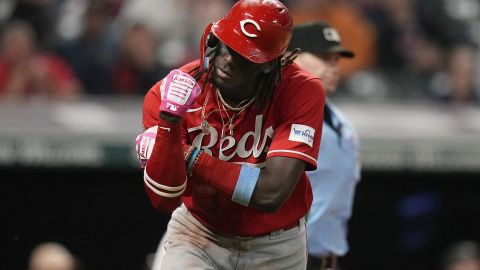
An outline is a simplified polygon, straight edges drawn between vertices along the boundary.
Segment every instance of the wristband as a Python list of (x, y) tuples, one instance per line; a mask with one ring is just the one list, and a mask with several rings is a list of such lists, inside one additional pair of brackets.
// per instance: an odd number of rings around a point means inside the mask
[(258, 168), (245, 165), (242, 165), (234, 191), (232, 197), (232, 201), (236, 202), (242, 205), (247, 206), (249, 205), (253, 193), (260, 174), (260, 169)]
[(184, 158), (186, 165), (188, 164), (188, 160), (189, 160), (192, 154), (195, 149), (195, 147), (193, 146), (189, 146), (188, 150), (185, 152), (184, 157)]
[(191, 166), (187, 172), (187, 174), (188, 172), (191, 176), (193, 172), (193, 170), (195, 167), (199, 159), (203, 152), (204, 151), (200, 151), (193, 162), (192, 166)]
[(188, 159), (186, 163), (186, 168), (187, 174), (191, 171), (200, 153), (201, 149), (195, 147), (192, 154), (191, 155)]

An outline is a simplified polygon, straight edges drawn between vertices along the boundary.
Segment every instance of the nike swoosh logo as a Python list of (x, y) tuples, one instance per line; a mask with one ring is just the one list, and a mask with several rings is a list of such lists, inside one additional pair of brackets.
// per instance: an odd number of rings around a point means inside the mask
[(195, 112), (202, 109), (202, 107), (198, 107), (200, 108), (187, 109), (187, 113), (194, 112)]

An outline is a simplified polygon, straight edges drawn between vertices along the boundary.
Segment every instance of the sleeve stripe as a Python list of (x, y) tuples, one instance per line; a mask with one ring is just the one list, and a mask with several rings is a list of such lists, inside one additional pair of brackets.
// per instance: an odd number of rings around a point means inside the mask
[(180, 196), (184, 193), (185, 189), (185, 188), (180, 191), (176, 193), (168, 193), (162, 192), (156, 189), (144, 178), (144, 182), (148, 188), (154, 192), (156, 194), (163, 197), (170, 198), (174, 198)]
[(183, 190), (185, 189), (187, 182), (187, 178), (186, 178), (184, 183), (180, 186), (172, 187), (163, 185), (156, 182), (151, 178), (148, 176), (147, 171), (145, 166), (144, 173), (144, 180), (148, 182), (152, 185), (159, 189), (163, 189), (164, 190), (173, 192)]
[(314, 158), (304, 153), (296, 151), (290, 150), (272, 150), (267, 153), (267, 156), (272, 153), (283, 153), (281, 152), (287, 153), (291, 153), (300, 155), (305, 157), (311, 160), (316, 164), (317, 164), (317, 160)]

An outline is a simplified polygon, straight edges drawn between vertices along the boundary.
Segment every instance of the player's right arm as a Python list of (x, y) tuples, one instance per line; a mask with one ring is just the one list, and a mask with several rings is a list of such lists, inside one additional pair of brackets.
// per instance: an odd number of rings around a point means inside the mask
[[(235, 202), (245, 206), (251, 206), (259, 210), (272, 213), (278, 211), (289, 198), (305, 170), (311, 170), (317, 168), (316, 160), (322, 132), (323, 109), (325, 101), (325, 92), (319, 79), (311, 79), (287, 92), (281, 99), (282, 108), (292, 107), (296, 109), (283, 110), (277, 114), (279, 124), (276, 128), (274, 136), (267, 155), (264, 168), (260, 169), (249, 165), (223, 161), (203, 153), (199, 154), (197, 162), (193, 162), (192, 171), (195, 176), (230, 197)], [(292, 101), (297, 102), (291, 105)]]
[[(184, 157), (184, 146), (182, 142), (180, 118), (198, 94), (200, 90), (197, 84), (183, 85), (184, 80), (191, 79), (184, 73), (176, 70), (171, 72), (168, 76), (151, 88), (144, 99), (143, 114), (143, 125), (145, 129), (157, 126), (157, 131), (153, 148), (144, 168), (144, 183), (146, 191), (154, 208), (162, 212), (172, 212), (180, 203), (180, 198), (186, 187), (186, 171)], [(186, 89), (186, 93), (179, 93)]]

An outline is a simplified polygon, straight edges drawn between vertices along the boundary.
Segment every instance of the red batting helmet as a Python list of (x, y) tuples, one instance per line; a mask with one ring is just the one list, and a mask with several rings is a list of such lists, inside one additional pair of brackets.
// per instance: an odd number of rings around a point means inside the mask
[(255, 63), (265, 63), (281, 56), (287, 50), (292, 34), (293, 20), (287, 8), (280, 1), (274, 0), (239, 0), (231, 9), (226, 16), (213, 24), (211, 30), (217, 38), (229, 47), (244, 57)]

